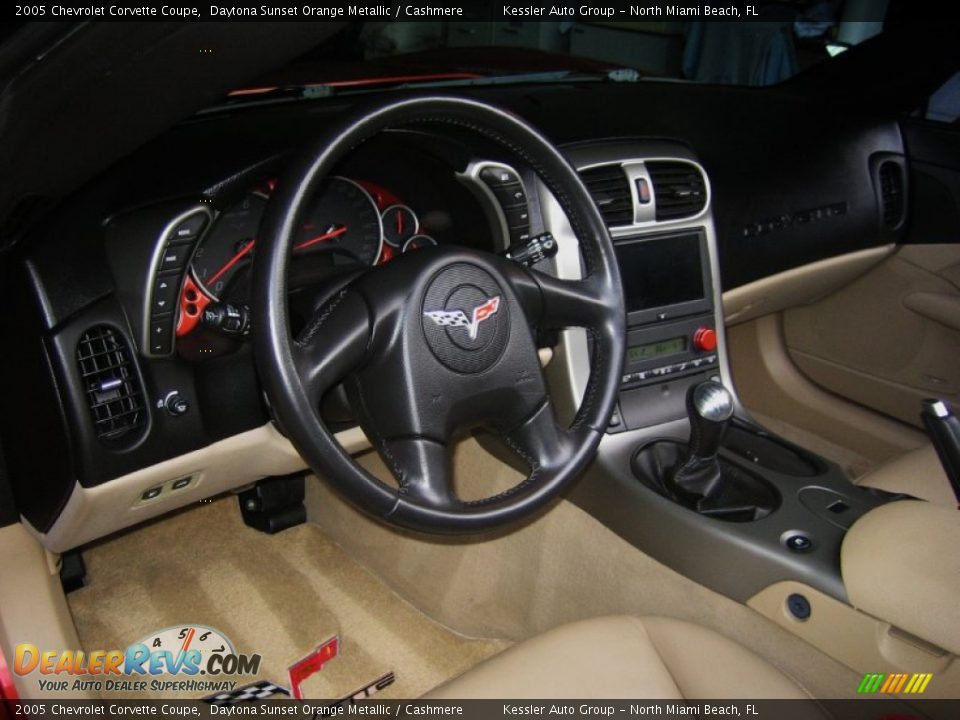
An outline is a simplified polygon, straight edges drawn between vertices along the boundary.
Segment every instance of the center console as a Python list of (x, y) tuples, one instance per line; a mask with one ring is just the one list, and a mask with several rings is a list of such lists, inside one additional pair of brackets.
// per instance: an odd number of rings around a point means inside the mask
[(671, 393), (665, 399), (661, 389), (665, 382), (678, 389), (703, 379), (718, 369), (717, 335), (712, 296), (713, 289), (706, 235), (701, 227), (673, 233), (642, 234), (615, 240), (615, 247), (623, 285), (627, 315), (627, 346), (618, 412), (614, 417), (611, 432), (639, 429), (682, 415), (682, 393)]
[[(617, 407), (596, 461), (569, 498), (638, 548), (706, 586), (744, 602), (777, 583), (793, 580), (843, 602), (848, 600), (840, 569), (840, 548), (848, 528), (864, 514), (896, 497), (853, 485), (839, 467), (777, 437), (755, 424), (738, 400), (731, 379), (726, 352), (709, 176), (688, 147), (673, 143), (637, 141), (570, 146), (565, 149), (610, 228), (623, 284), (627, 316), (627, 348)], [(547, 369), (560, 412), (579, 406), (589, 374), (589, 339), (581, 329), (563, 332), (555, 359)], [(557, 239), (558, 251), (552, 270), (562, 279), (583, 277), (578, 242), (558, 204), (544, 187), (539, 188), (544, 226)]]

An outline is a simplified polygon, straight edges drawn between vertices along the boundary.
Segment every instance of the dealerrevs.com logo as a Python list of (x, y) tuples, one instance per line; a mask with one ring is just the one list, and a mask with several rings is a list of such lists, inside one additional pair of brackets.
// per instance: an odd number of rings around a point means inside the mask
[[(29, 642), (16, 645), (13, 667), (15, 673), (22, 676), (37, 672), (44, 677), (38, 681), (41, 691), (143, 691), (148, 689), (164, 691), (203, 691), (232, 690), (237, 683), (220, 678), (233, 675), (255, 675), (260, 671), (261, 655), (237, 653), (229, 639), (214, 628), (202, 625), (183, 625), (166, 628), (151, 634), (122, 650), (98, 650), (94, 651), (41, 649)], [(185, 679), (160, 681), (157, 676), (178, 676)], [(200, 680), (197, 676), (218, 678)]]

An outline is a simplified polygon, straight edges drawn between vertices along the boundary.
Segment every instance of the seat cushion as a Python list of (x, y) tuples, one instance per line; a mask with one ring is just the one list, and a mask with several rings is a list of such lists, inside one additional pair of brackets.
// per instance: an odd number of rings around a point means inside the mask
[(957, 502), (946, 474), (933, 445), (929, 443), (891, 460), (857, 480), (858, 484), (892, 492), (903, 493), (946, 507), (956, 508)]
[(688, 622), (662, 617), (609, 616), (561, 626), (514, 646), (426, 694), (428, 699), (563, 699), (629, 699), (808, 698), (807, 694), (790, 678), (742, 646), (710, 630)]

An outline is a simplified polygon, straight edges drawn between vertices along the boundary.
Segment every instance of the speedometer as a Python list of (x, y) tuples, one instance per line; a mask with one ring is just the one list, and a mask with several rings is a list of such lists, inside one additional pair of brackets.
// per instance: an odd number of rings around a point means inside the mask
[[(332, 177), (324, 182), (310, 203), (297, 232), (292, 249), (295, 254), (328, 253), (335, 264), (375, 265), (381, 255), (383, 243), (381, 217), (376, 203), (367, 191), (354, 181), (341, 177)], [(195, 253), (191, 266), (193, 278), (205, 293), (214, 300), (219, 299), (236, 276), (248, 267), (254, 253), (261, 220), (268, 198), (260, 193), (251, 193), (241, 202), (222, 213)]]

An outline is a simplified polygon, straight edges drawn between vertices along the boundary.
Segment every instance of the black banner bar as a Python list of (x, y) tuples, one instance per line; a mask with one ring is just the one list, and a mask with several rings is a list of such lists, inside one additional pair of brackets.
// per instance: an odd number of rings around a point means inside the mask
[[(495, 2), (471, 0), (448, 3), (431, 0), (405, 0), (401, 2), (330, 2), (318, 0), (265, 4), (249, 0), (214, 0), (210, 2), (137, 2), (133, 4), (103, 3), (66, 0), (62, 2), (31, 2), (7, 6), (6, 14), (9, 19), (21, 21), (148, 21), (152, 20), (211, 21), (442, 21), (563, 22), (671, 22), (707, 21), (743, 22), (783, 20), (783, 4), (767, 2), (631, 2), (627, 0), (584, 3), (545, 2), (534, 0)], [(861, 2), (848, 4), (843, 19), (847, 21), (879, 22), (884, 20), (886, 3)]]

